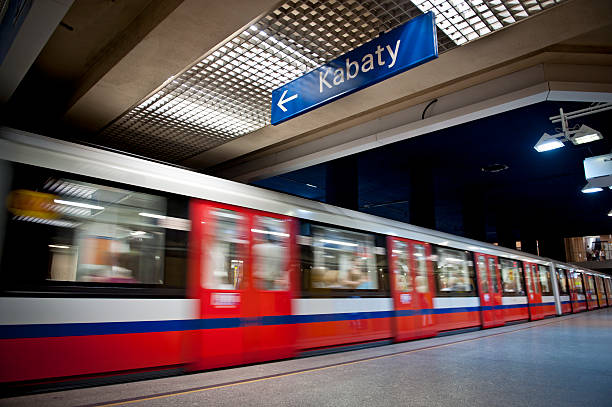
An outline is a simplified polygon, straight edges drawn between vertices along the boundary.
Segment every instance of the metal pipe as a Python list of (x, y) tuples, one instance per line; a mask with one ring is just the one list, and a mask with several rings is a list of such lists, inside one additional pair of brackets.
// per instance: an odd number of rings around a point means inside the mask
[[(600, 105), (571, 112), (563, 115), (567, 120), (571, 119), (584, 116), (601, 112), (612, 109), (612, 103), (606, 103)], [(561, 121), (561, 115), (549, 117), (552, 123), (556, 123)]]

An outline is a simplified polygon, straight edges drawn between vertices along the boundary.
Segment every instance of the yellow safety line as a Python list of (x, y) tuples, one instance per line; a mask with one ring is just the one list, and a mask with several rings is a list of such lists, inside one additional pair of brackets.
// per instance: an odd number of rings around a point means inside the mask
[[(365, 362), (398, 356), (417, 352), (430, 350), (492, 337), (513, 333), (532, 328), (563, 321), (561, 320), (556, 320), (550, 322), (522, 328), (505, 332), (495, 333), (475, 338), (466, 339), (445, 344), (435, 345), (423, 348), (410, 350), (353, 361), (299, 371), (267, 377), (242, 381), (226, 384), (191, 390), (156, 396), (139, 398), (137, 399), (97, 405), (100, 407), (106, 407), (129, 404), (189, 394), (219, 389), (264, 381), (281, 378), (302, 374), (320, 371), (333, 368), (357, 364)], [(579, 315), (576, 315), (569, 318), (562, 319), (571, 319)]]

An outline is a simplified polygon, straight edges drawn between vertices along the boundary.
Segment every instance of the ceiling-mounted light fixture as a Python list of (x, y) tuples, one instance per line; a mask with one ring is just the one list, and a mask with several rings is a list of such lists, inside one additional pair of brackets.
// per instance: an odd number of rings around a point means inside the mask
[(577, 130), (571, 130), (568, 125), (568, 120), (612, 109), (612, 103), (602, 103), (590, 107), (565, 114), (560, 108), (560, 115), (549, 118), (552, 123), (562, 122), (562, 132), (552, 135), (544, 133), (534, 147), (539, 152), (550, 151), (564, 146), (564, 142), (570, 141), (575, 145), (583, 144), (603, 139), (603, 135), (600, 132), (585, 125), (581, 125)]
[(612, 211), (611, 209), (608, 213), (609, 214), (607, 215), (612, 217)]
[(550, 135), (545, 132), (533, 148), (537, 151), (540, 152), (548, 151), (560, 148), (564, 146), (563, 142), (558, 139), (559, 135)]
[(598, 182), (600, 180), (587, 180), (587, 184), (581, 189), (581, 192), (586, 193), (592, 193), (599, 192), (603, 191), (602, 185)]
[(574, 145), (578, 145), (587, 143), (603, 139), (603, 135), (598, 131), (591, 128), (583, 124), (570, 138), (570, 139)]
[(588, 183), (586, 186), (582, 188), (581, 192), (586, 193), (590, 193), (601, 192), (603, 189), (599, 187), (588, 186), (590, 185)]
[(62, 200), (58, 199), (54, 199), (54, 202), (58, 204), (71, 206), (89, 209), (100, 210), (104, 210), (105, 208), (101, 206), (88, 204), (86, 203), (70, 201)]
[(584, 160), (584, 166), (585, 178), (587, 181), (587, 185), (582, 188), (582, 192), (587, 193), (599, 192), (606, 188), (612, 188), (612, 153), (598, 156), (589, 157)]

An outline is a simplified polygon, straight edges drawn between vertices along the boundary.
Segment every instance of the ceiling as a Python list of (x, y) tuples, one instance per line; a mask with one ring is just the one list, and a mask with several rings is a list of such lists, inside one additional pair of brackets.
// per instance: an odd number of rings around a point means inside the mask
[[(447, 0), (434, 2), (427, 0), (285, 0), (257, 16), (255, 6), (264, 7), (270, 2), (227, 1), (226, 11), (213, 15), (218, 4), (176, 0), (93, 0), (74, 3), (49, 40), (9, 103), (7, 121), (13, 126), (57, 137), (92, 143), (151, 158), (190, 166), (187, 160), (270, 125), (271, 91), (282, 85), (424, 12), (432, 10), (436, 13), (438, 45), (441, 54), (555, 6), (565, 0)], [(196, 12), (206, 14), (207, 8), (217, 24), (228, 21), (223, 41), (201, 50), (198, 57), (181, 66), (167, 60), (180, 60), (179, 52), (188, 46), (189, 36), (210, 36), (204, 20), (191, 31), (177, 32), (195, 21)], [(229, 21), (230, 14), (244, 10), (244, 18), (235, 24), (245, 24), (235, 32)], [(158, 65), (170, 64), (169, 73), (151, 72)], [(138, 88), (141, 77), (156, 76)], [(97, 122), (97, 109), (108, 110)], [(143, 60), (149, 62), (143, 66), (133, 64)], [(37, 120), (31, 121), (31, 112), (36, 112)]]
[[(583, 161), (587, 157), (609, 153), (612, 149), (612, 110), (571, 120), (569, 125), (585, 124), (602, 132), (605, 139), (580, 146), (571, 146), (538, 154), (533, 147), (544, 131), (554, 135), (555, 126), (547, 118), (559, 114), (559, 107), (568, 112), (586, 107), (585, 103), (543, 102), (357, 154), (358, 170), (358, 206), (360, 211), (398, 220), (418, 224), (418, 220), (410, 218), (410, 202), (420, 190), (413, 192), (411, 175), (431, 177), (436, 229), (498, 243), (497, 228), (501, 226), (519, 241), (526, 234), (543, 237), (552, 236), (563, 237), (608, 234), (612, 231), (612, 218), (606, 215), (612, 208), (612, 189), (593, 194), (584, 194), (579, 191), (585, 184)], [(325, 202), (327, 189), (342, 186), (326, 184), (329, 167), (335, 165), (332, 161), (254, 182), (255, 185)], [(465, 211), (476, 207), (483, 221), (482, 236), (465, 227)], [(484, 172), (482, 168), (493, 164), (505, 164), (509, 169), (495, 173)]]

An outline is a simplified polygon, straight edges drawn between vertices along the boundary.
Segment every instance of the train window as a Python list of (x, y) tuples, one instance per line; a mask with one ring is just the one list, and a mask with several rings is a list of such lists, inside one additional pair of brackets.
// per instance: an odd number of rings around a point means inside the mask
[(205, 257), (202, 262), (203, 270), (202, 281), (205, 288), (221, 290), (241, 290), (244, 286), (244, 265), (246, 257), (248, 241), (246, 235), (245, 224), (245, 217), (238, 212), (226, 209), (215, 208), (210, 213), (209, 217), (205, 220), (212, 227), (206, 228), (207, 236), (202, 242), (203, 247), (202, 254)]
[(568, 290), (567, 277), (565, 270), (561, 269), (557, 269), (557, 273), (559, 284), (560, 295), (567, 295), (569, 294)]
[(408, 244), (402, 241), (394, 240), (393, 243), (392, 257), (394, 260), (395, 276), (396, 286), (398, 291), (412, 291), (412, 275), (411, 277), (408, 256)]
[(604, 291), (602, 277), (598, 277), (600, 276), (596, 277), (596, 286), (598, 295), (603, 296), (603, 293)]
[(479, 255), (478, 258), (478, 273), (480, 281), (481, 292), (484, 293), (488, 293), (489, 291), (489, 286), (488, 282), (486, 266), (485, 262), (485, 258), (483, 255)]
[(576, 293), (583, 294), (584, 294), (584, 288), (582, 282), (582, 278), (581, 273), (577, 272), (573, 272), (573, 278), (574, 286)]
[(612, 283), (610, 278), (606, 278), (605, 281), (606, 281), (607, 297), (610, 299), (612, 299)]
[(540, 281), (543, 295), (553, 295), (552, 288), (552, 284), (549, 267), (540, 265), (538, 264)]
[(416, 291), (420, 293), (425, 293), (429, 292), (429, 281), (428, 277), (427, 266), (426, 249), (424, 245), (420, 244), (413, 244), (413, 254), (416, 266)]
[(440, 296), (475, 296), (474, 275), (472, 262), (470, 261), (468, 252), (446, 248), (436, 247), (435, 264), (435, 272), (437, 287), (437, 294)]
[(290, 258), (288, 225), (286, 220), (262, 216), (256, 216), (254, 226), (251, 230), (253, 239), (254, 272), (253, 274), (258, 288), (264, 290), (287, 290), (289, 287), (289, 276)]
[(583, 276), (584, 280), (583, 283), (585, 291), (585, 293), (591, 293), (592, 288), (591, 287), (590, 280), (590, 276), (585, 274)]
[(589, 293), (594, 294), (595, 292), (594, 279), (592, 275), (587, 275), (587, 288)]
[(496, 263), (494, 258), (488, 258), (488, 271), (491, 277), (491, 282), (494, 294), (499, 292), (497, 277)]
[(541, 292), (541, 288), (539, 282), (537, 269), (535, 264), (533, 264), (532, 266), (531, 264), (531, 269), (532, 279), (536, 294)]
[(532, 280), (531, 270), (529, 265), (525, 265), (525, 273), (527, 288), (528, 292), (532, 293), (533, 291), (534, 293), (534, 288)]
[[(63, 287), (101, 285), (109, 287), (133, 286), (166, 287), (182, 288), (185, 284), (187, 249), (187, 234), (190, 227), (186, 199), (168, 197), (76, 179), (72, 176), (27, 165), (14, 164), (12, 186), (6, 201), (9, 214), (4, 242), (2, 270), (11, 272), (5, 272), (3, 285), (8, 289), (20, 287), (28, 290), (43, 286)], [(180, 218), (170, 217), (180, 211)], [(18, 274), (15, 270), (28, 270)]]
[(519, 265), (517, 261), (500, 258), (502, 288), (504, 296), (525, 296), (524, 285), (524, 279)]
[(313, 265), (310, 276), (311, 280), (311, 288), (362, 290), (378, 289), (378, 278), (374, 240), (374, 236), (367, 234), (312, 225)]

